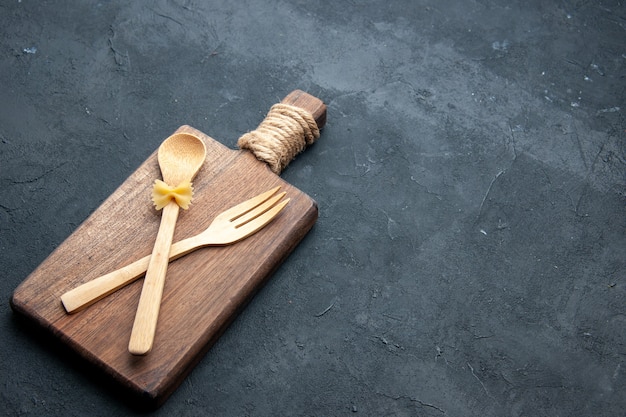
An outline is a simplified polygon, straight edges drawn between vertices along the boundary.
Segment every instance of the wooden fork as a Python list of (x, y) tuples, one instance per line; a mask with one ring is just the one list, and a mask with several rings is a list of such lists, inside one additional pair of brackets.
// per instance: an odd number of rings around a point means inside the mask
[[(172, 245), (169, 254), (169, 261), (177, 259), (199, 248), (210, 246), (226, 246), (240, 241), (252, 235), (267, 225), (289, 203), (289, 198), (282, 200), (286, 192), (276, 194), (281, 187), (277, 187), (241, 203), (219, 214), (206, 230), (195, 236), (180, 241)], [(150, 259), (149, 255), (122, 268), (81, 285), (63, 294), (61, 298), (64, 307), (68, 313), (76, 313), (139, 278), (146, 272)]]

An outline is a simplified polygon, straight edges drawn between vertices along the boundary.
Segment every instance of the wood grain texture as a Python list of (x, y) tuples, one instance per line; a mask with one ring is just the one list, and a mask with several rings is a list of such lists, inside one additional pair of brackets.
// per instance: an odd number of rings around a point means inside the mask
[[(265, 281), (290, 253), (315, 223), (318, 213), (315, 201), (271, 172), (268, 167), (248, 152), (231, 150), (194, 128), (182, 125), (176, 132), (196, 135), (204, 141), (207, 149), (207, 158), (194, 182), (195, 193), (192, 210), (181, 211), (174, 237), (176, 241), (189, 237), (206, 228), (217, 214), (237, 203), (279, 185), (291, 200), (283, 212), (263, 230), (243, 241), (231, 246), (201, 249), (171, 263), (168, 270), (153, 349), (150, 355), (137, 357), (128, 353), (127, 346), (143, 280), (138, 280), (74, 315), (67, 315), (59, 297), (72, 288), (150, 254), (159, 225), (160, 213), (154, 209), (150, 200), (153, 180), (160, 177), (156, 151), (61, 245), (16, 289), (11, 299), (12, 308), (48, 331), (88, 361), (102, 370), (128, 391), (152, 406), (158, 406), (171, 394)], [(325, 118), (325, 105), (316, 118), (323, 125)]]

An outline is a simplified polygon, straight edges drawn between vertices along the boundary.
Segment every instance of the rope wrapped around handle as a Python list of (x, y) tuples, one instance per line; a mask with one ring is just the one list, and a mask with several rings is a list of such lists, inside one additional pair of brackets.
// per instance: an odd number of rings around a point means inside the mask
[(240, 149), (248, 149), (260, 160), (268, 164), (271, 170), (279, 175), (293, 159), (298, 154), (318, 139), (320, 135), (320, 130), (317, 123), (312, 114), (303, 108), (284, 103), (279, 103), (272, 106), (267, 116), (256, 129), (241, 136), (237, 144)]

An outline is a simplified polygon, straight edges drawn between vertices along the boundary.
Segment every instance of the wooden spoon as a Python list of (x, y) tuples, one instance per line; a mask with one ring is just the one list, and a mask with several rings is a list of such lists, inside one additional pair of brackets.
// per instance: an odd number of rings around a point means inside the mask
[[(170, 201), (163, 209), (160, 225), (146, 274), (132, 330), (128, 349), (132, 355), (146, 355), (152, 348), (165, 280), (170, 249), (179, 211), (179, 205), (174, 201)], [(195, 136), (189, 134), (182, 133), (172, 135), (161, 144), (158, 151), (158, 161), (164, 182), (174, 187), (185, 181), (192, 181), (204, 162), (206, 155), (206, 150), (204, 142)]]

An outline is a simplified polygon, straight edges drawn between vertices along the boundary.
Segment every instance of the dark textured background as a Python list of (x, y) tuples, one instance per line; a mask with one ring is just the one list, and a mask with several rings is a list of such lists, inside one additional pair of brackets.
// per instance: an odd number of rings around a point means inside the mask
[(320, 217), (314, 229), (156, 415), (274, 416), (618, 416), (626, 410), (626, 77), (626, 6), (620, 1), (378, 1), (60, 1), (0, 0), (0, 292), (5, 302), (0, 304), (0, 414), (36, 416), (106, 416), (138, 412), (60, 346), (28, 329), (11, 311), (7, 300), (15, 288), (179, 125), (188, 123), (234, 149), (238, 137), (258, 124), (270, 106), (298, 87), (328, 103), (328, 123), (320, 140), (287, 168), (282, 177), (319, 201)]

